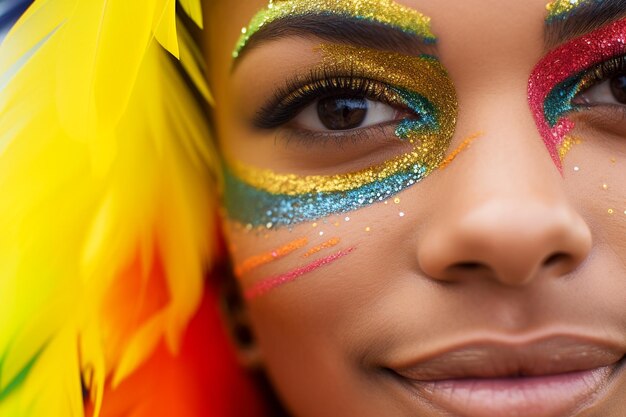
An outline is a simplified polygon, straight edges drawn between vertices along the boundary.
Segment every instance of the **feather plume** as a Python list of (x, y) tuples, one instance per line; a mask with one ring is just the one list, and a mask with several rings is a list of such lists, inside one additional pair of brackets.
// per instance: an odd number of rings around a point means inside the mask
[(201, 28), (203, 28), (203, 17), (201, 4), (201, 0), (179, 0), (180, 5), (182, 6), (185, 11), (194, 22)]
[[(210, 143), (205, 115), (178, 70), (174, 57), (180, 55), (205, 97), (210, 97), (189, 36), (176, 26), (175, 0), (36, 0), (12, 29), (0, 49), (0, 74), (11, 74), (0, 94), (0, 258), (0, 416), (84, 416), (86, 403), (91, 415), (100, 415), (104, 396), (139, 370), (161, 345), (172, 355), (176, 355), (188, 324), (200, 305), (203, 292), (203, 272), (211, 261), (215, 158)], [(199, 2), (185, 1), (182, 6), (196, 21), (201, 20)]]

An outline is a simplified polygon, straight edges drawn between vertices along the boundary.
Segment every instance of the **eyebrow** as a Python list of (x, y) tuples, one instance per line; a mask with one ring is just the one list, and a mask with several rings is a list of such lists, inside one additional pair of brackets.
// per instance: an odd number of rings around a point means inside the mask
[(551, 50), (567, 41), (593, 31), (608, 24), (626, 17), (626, 0), (587, 0), (577, 6), (570, 12), (563, 16), (558, 16), (551, 19), (546, 22), (545, 35), (545, 46), (546, 50)]
[(328, 42), (401, 53), (407, 55), (435, 55), (436, 49), (436, 44), (419, 36), (404, 31), (398, 28), (377, 22), (357, 19), (341, 15), (325, 14), (310, 14), (285, 17), (267, 24), (250, 38), (233, 63), (233, 70), (244, 55), (266, 43), (290, 37), (296, 37), (308, 39), (317, 38)]

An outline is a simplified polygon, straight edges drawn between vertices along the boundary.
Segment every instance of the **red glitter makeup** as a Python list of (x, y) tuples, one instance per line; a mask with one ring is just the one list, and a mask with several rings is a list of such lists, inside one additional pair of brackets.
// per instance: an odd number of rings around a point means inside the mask
[(283, 285), (294, 281), (302, 276), (312, 272), (320, 268), (336, 261), (353, 252), (357, 248), (350, 248), (336, 253), (327, 257), (318, 260), (312, 263), (281, 275), (264, 279), (255, 284), (245, 291), (244, 295), (247, 300), (253, 299), (266, 294), (271, 291)]
[[(588, 34), (575, 39), (557, 48), (544, 57), (534, 69), (529, 80), (528, 89), (528, 96), (530, 105), (535, 121), (553, 160), (559, 169), (562, 169), (559, 149), (568, 133), (574, 129), (574, 123), (566, 117), (566, 111), (552, 108), (560, 104), (548, 103), (547, 100), (555, 88), (562, 83), (588, 69), (605, 61), (626, 53), (626, 19), (622, 19)], [(547, 116), (549, 112), (559, 115), (557, 120), (550, 122)], [(568, 107), (570, 103), (562, 107)]]

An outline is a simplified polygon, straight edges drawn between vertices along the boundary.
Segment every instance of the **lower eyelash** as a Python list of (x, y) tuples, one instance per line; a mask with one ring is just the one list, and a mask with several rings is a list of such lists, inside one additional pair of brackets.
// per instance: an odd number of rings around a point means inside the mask
[(359, 143), (371, 141), (378, 138), (389, 136), (389, 132), (390, 128), (394, 128), (398, 125), (398, 121), (391, 121), (386, 123), (368, 127), (336, 132), (318, 132), (297, 128), (285, 129), (281, 136), (287, 146), (291, 144), (302, 145), (309, 146), (307, 145), (326, 146), (331, 145), (336, 151), (352, 145), (358, 145)]

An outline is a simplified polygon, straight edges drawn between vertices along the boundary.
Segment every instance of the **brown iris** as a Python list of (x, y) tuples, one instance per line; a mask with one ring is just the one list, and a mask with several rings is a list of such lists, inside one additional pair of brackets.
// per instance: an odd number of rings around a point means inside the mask
[(356, 128), (362, 125), (367, 115), (368, 108), (368, 104), (367, 100), (363, 98), (345, 97), (330, 97), (319, 101), (317, 107), (318, 117), (325, 127), (330, 130), (347, 130)]
[(613, 94), (617, 101), (623, 104), (626, 104), (626, 73), (618, 75), (611, 79), (610, 85), (612, 94)]

